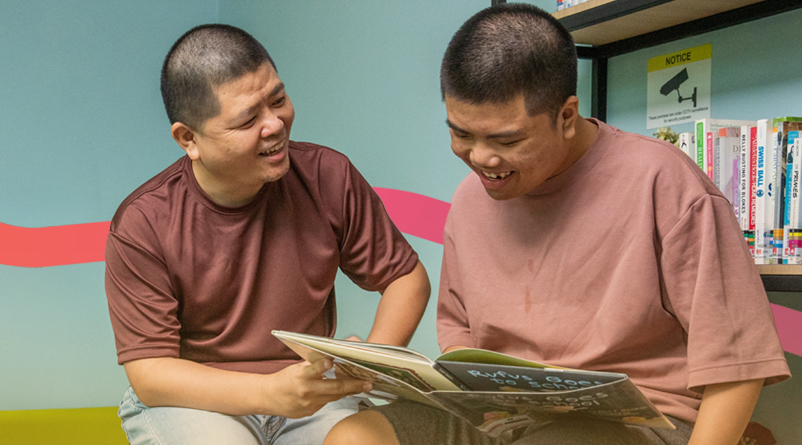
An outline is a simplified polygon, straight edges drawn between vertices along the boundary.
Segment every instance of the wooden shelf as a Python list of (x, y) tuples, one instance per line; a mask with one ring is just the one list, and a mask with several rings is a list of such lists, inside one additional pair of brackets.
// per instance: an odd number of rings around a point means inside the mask
[(802, 265), (757, 265), (760, 275), (793, 275), (802, 276)]
[(802, 265), (757, 265), (758, 269), (766, 291), (773, 292), (802, 292)]
[[(712, 16), (761, 2), (761, 0), (592, 0), (560, 11), (553, 14), (572, 34), (576, 43), (597, 46), (619, 41)], [(775, 0), (764, 0), (770, 2)]]

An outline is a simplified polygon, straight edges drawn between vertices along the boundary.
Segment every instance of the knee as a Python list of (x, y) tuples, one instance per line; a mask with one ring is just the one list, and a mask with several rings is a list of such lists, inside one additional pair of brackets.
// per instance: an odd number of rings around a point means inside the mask
[(376, 412), (370, 411), (363, 411), (344, 419), (335, 425), (328, 434), (323, 445), (356, 445), (391, 444), (398, 445), (393, 428), (384, 416)]

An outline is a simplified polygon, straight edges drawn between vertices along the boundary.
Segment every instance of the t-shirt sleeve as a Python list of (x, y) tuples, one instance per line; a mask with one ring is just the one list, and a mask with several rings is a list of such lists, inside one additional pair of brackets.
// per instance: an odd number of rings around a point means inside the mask
[(112, 327), (114, 332), (119, 364), (138, 359), (158, 357), (179, 357), (179, 323), (177, 318), (178, 302), (174, 297), (168, 272), (156, 249), (157, 244), (147, 241), (155, 238), (144, 216), (135, 209), (128, 209), (108, 237), (105, 254), (106, 265), (105, 285)]
[(453, 346), (473, 346), (471, 336), (467, 312), (461, 299), (462, 291), (457, 260), (454, 243), (449, 229), (451, 222), (451, 216), (449, 215), (444, 233), (444, 251), (441, 269), (437, 311), (437, 329), (438, 341), (441, 351)]
[(731, 206), (723, 197), (706, 194), (696, 201), (686, 213), (662, 240), (661, 269), (665, 289), (664, 306), (677, 317), (687, 336), (687, 344), (689, 373), (688, 388), (700, 392), (705, 385), (765, 378), (767, 385), (787, 379), (790, 374), (776, 331), (770, 306), (757, 270), (733, 215)]
[(347, 161), (342, 199), (342, 233), (340, 241), (340, 267), (344, 274), (360, 287), (369, 291), (381, 291), (398, 278), (410, 273), (417, 264), (418, 256), (389, 217), (380, 198), (364, 178), (351, 163)]

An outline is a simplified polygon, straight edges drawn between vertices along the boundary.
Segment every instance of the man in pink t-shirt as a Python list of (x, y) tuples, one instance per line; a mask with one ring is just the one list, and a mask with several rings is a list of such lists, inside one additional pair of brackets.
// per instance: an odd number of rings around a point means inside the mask
[(438, 341), (443, 352), (466, 347), (485, 348), (557, 366), (623, 373), (676, 425), (674, 430), (640, 427), (560, 415), (498, 439), (492, 439), (444, 411), (413, 403), (395, 403), (357, 414), (336, 425), (325, 444), (412, 443), (483, 444), (657, 444), (730, 445), (737, 442), (751, 415), (762, 386), (787, 379), (790, 374), (776, 332), (766, 295), (729, 203), (702, 171), (673, 145), (630, 133), (578, 115), (576, 52), (570, 33), (548, 14), (534, 6), (506, 4), (488, 8), (467, 21), (453, 37), (441, 66), (441, 84), (454, 153), (474, 171), (457, 187), (446, 224), (438, 309)]
[(339, 268), (361, 288), (381, 293), (376, 319), (367, 341), (403, 345), (409, 341), (426, 306), (430, 291), (428, 277), (416, 254), (391, 221), (377, 195), (345, 156), (325, 146), (289, 141), (295, 111), (269, 54), (253, 37), (241, 30), (227, 25), (203, 25), (183, 34), (167, 55), (162, 72), (162, 92), (174, 139), (187, 154), (132, 193), (120, 206), (113, 219), (106, 249), (106, 290), (118, 354), (131, 385), (119, 407), (124, 429), (131, 444), (320, 444), (331, 426), (357, 409), (358, 399), (351, 397), (372, 387), (365, 382), (331, 377), (332, 361), (304, 362), (270, 333), (275, 329), (333, 337), (336, 323), (334, 280)]

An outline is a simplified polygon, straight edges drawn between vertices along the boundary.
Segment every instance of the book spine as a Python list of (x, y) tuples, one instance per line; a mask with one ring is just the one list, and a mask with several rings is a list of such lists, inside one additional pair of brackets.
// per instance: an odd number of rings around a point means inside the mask
[(445, 368), (441, 365), (435, 361), (433, 368), (462, 390), (463, 391), (470, 391), (471, 389), (465, 384)]
[(748, 140), (749, 126), (742, 126), (740, 138), (740, 183), (739, 187), (740, 197), (740, 216), (739, 221), (742, 231), (749, 230), (749, 169), (750, 161)]
[(722, 145), (723, 140), (721, 136), (721, 131), (720, 129), (718, 135), (716, 135), (711, 133), (712, 144), (713, 148), (712, 155), (713, 160), (712, 165), (713, 180), (715, 184), (726, 196), (726, 192), (724, 190), (724, 185), (722, 181), (722, 165), (723, 160), (722, 153)]
[(756, 215), (755, 224), (755, 260), (756, 264), (767, 264), (768, 250), (771, 246), (767, 243), (768, 219), (768, 204), (769, 176), (765, 138), (767, 124), (767, 120), (758, 120), (757, 129), (757, 162), (756, 185), (756, 198), (755, 211)]
[(793, 158), (794, 156), (792, 147), (787, 151), (786, 164), (786, 178), (785, 195), (784, 199), (785, 203), (784, 214), (783, 252), (783, 264), (788, 264), (791, 255), (790, 246), (789, 230), (793, 227), (791, 223), (792, 219), (791, 215), (793, 206), (792, 202), (795, 191), (796, 183), (798, 183), (798, 177), (795, 177), (793, 169)]
[(713, 164), (714, 160), (713, 149), (713, 134), (710, 130), (706, 132), (705, 159), (706, 171), (708, 176), (711, 180), (715, 180), (713, 172)]
[(748, 145), (749, 155), (749, 179), (748, 202), (748, 227), (745, 234), (752, 256), (755, 257), (755, 231), (756, 209), (755, 205), (756, 199), (756, 181), (757, 159), (757, 151), (756, 126), (749, 125)]
[(783, 145), (782, 141), (778, 139), (779, 132), (777, 126), (770, 124), (771, 132), (769, 136), (769, 142), (772, 147), (772, 170), (773, 174), (772, 183), (774, 187), (771, 196), (773, 202), (774, 210), (772, 217), (774, 224), (772, 228), (772, 241), (771, 256), (775, 264), (782, 264), (783, 242), (783, 227), (786, 225), (783, 216), (785, 212), (785, 171), (785, 161), (788, 154), (787, 147)]
[(740, 156), (732, 159), (732, 177), (730, 195), (732, 198), (732, 202), (733, 212), (737, 221), (740, 221), (740, 211), (741, 205), (740, 201), (741, 197), (740, 188)]
[(704, 160), (704, 151), (705, 137), (705, 120), (701, 120), (696, 122), (696, 162), (699, 168), (706, 172)]
[(799, 239), (800, 234), (799, 225), (799, 210), (800, 206), (799, 200), (800, 168), (802, 165), (802, 160), (800, 156), (802, 149), (799, 138), (799, 132), (793, 131), (788, 133), (788, 169), (791, 173), (790, 187), (788, 203), (788, 225), (786, 226), (784, 235), (787, 254), (786, 261), (789, 264), (801, 264)]

